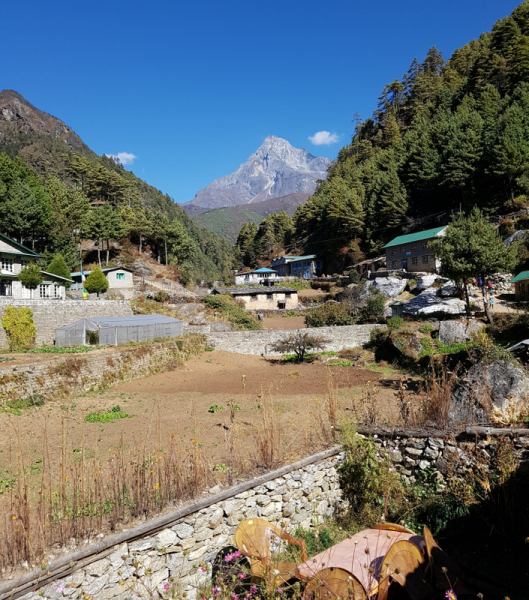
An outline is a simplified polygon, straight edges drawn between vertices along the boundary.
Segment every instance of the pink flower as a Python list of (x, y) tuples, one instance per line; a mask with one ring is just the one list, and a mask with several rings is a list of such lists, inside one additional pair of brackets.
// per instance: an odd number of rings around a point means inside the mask
[(239, 600), (239, 596), (236, 594), (232, 592), (230, 595), (230, 598), (232, 598), (232, 600)]
[(278, 587), (276, 591), (278, 591), (276, 592), (281, 595), (285, 592), (284, 591), (282, 588)]
[(242, 557), (241, 556), (241, 552), (239, 551), (235, 551), (237, 552), (233, 553), (233, 557), (238, 558)]
[(199, 569), (203, 572), (207, 572), (207, 571), (206, 567), (203, 566)]
[(170, 583), (168, 582), (166, 582), (163, 587), (165, 591), (166, 590), (169, 590), (170, 588)]
[(246, 577), (247, 576), (243, 573), (240, 573), (236, 576), (240, 579), (245, 579)]
[(234, 555), (232, 554), (227, 554), (224, 558), (225, 561), (227, 562), (231, 562), (233, 559)]
[(257, 586), (253, 585), (251, 585), (250, 589), (250, 593), (253, 594), (257, 594)]
[(216, 596), (220, 595), (221, 591), (221, 590), (218, 586), (214, 586), (212, 590), (213, 595)]
[(56, 592), (58, 593), (62, 593), (64, 589), (64, 586), (61, 584), (57, 587)]
[(455, 595), (454, 591), (450, 589), (445, 594), (445, 598), (448, 600), (457, 600), (457, 596)]

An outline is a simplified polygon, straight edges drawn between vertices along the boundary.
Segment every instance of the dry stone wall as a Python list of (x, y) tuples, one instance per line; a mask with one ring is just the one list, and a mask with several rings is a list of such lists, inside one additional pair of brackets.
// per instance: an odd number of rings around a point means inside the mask
[(348, 348), (363, 346), (369, 342), (371, 331), (375, 328), (384, 328), (386, 325), (373, 325), (366, 324), (359, 325), (313, 328), (308, 328), (297, 330), (274, 330), (231, 332), (212, 332), (207, 335), (207, 344), (217, 350), (243, 354), (264, 355), (276, 355), (271, 349), (271, 345), (278, 341), (283, 340), (289, 336), (298, 332), (310, 334), (330, 340), (322, 346), (324, 351), (337, 351)]
[[(336, 447), (222, 492), (217, 488), (209, 490), (210, 496), (198, 503), (113, 537), (121, 538), (115, 543), (109, 538), (101, 553), (103, 542), (96, 544), (97, 550), (82, 557), (74, 553), (47, 565), (48, 574), (37, 570), (16, 581), (0, 584), (0, 600), (20, 598), (27, 600), (47, 599), (52, 600), (91, 598), (114, 600), (134, 600), (142, 598), (185, 597), (189, 600), (195, 600), (199, 587), (210, 582), (212, 562), (219, 550), (234, 543), (234, 533), (239, 523), (248, 518), (261, 517), (291, 532), (298, 526), (309, 529), (344, 507), (338, 469), (345, 456), (340, 447)], [(408, 485), (428, 477), (442, 489), (446, 477), (454, 475), (454, 465), (470, 469), (476, 460), (492, 461), (500, 442), (498, 437), (470, 435), (453, 436), (441, 434), (376, 432), (365, 432), (372, 437), (379, 448), (389, 452), (396, 469)], [(529, 461), (529, 434), (511, 434), (509, 438), (517, 463)], [(61, 570), (69, 569), (68, 576), (61, 575)]]
[[(32, 310), (37, 332), (36, 345), (53, 345), (56, 328), (76, 321), (86, 317), (98, 317), (131, 316), (132, 312), (129, 301), (123, 300), (56, 300), (52, 299), (44, 300), (22, 300), (0, 299), (0, 323), (4, 309), (8, 306), (20, 307), (25, 306)], [(0, 348), (8, 348), (7, 340), (4, 329), (0, 327)]]
[(13, 400), (37, 394), (46, 399), (57, 399), (101, 388), (175, 368), (183, 357), (179, 341), (169, 341), (146, 344), (128, 348), (113, 348), (85, 353), (47, 356), (42, 361), (10, 366), (10, 360), (0, 366), (0, 404)]

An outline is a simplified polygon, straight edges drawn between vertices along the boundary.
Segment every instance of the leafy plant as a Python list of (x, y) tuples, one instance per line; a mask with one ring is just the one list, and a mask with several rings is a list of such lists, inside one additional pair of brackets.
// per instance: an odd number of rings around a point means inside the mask
[(229, 294), (217, 294), (205, 297), (203, 301), (210, 308), (220, 312), (222, 316), (226, 318), (237, 330), (258, 330), (262, 329), (261, 323), (252, 315), (248, 313), (241, 307), (236, 304)]
[(19, 280), (25, 288), (31, 290), (31, 297), (33, 294), (33, 290), (35, 290), (44, 280), (39, 266), (35, 263), (31, 263), (22, 269), (19, 274), (18, 277)]
[(215, 413), (219, 411), (224, 410), (224, 407), (217, 404), (215, 404), (209, 407), (208, 412), (215, 414)]
[(99, 294), (107, 291), (109, 283), (106, 277), (100, 267), (95, 266), (87, 277), (85, 281), (84, 286), (88, 293), (96, 293), (99, 297)]
[(5, 329), (10, 351), (15, 352), (29, 349), (34, 343), (36, 336), (36, 328), (33, 319), (33, 312), (27, 307), (15, 307), (9, 306), (5, 308), (2, 318), (2, 327)]
[(419, 332), (420, 332), (424, 334), (428, 334), (432, 332), (433, 330), (433, 325), (430, 323), (423, 323), (419, 328)]
[(305, 323), (307, 327), (322, 327), (348, 325), (354, 324), (355, 320), (351, 315), (347, 307), (341, 303), (333, 302), (328, 302), (307, 312), (305, 316)]
[(399, 327), (404, 323), (404, 319), (401, 317), (392, 317), (387, 320), (387, 324), (389, 328), (394, 329), (398, 328)]
[(96, 422), (113, 422), (118, 419), (127, 418), (131, 418), (134, 416), (122, 412), (119, 406), (113, 407), (107, 412), (97, 412), (91, 413), (85, 417), (85, 421), (93, 423)]

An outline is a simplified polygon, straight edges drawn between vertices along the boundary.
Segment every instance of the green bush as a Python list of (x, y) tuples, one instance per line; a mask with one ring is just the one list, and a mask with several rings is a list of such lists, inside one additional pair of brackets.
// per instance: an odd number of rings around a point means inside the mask
[(316, 327), (337, 326), (354, 324), (355, 320), (351, 315), (348, 308), (344, 305), (336, 302), (327, 302), (321, 306), (308, 311), (305, 316), (305, 323), (307, 327)]
[(355, 269), (351, 269), (348, 274), (350, 283), (352, 284), (356, 284), (360, 281), (361, 277), (361, 275)]
[(365, 305), (361, 310), (361, 320), (369, 322), (378, 322), (382, 320), (385, 306), (386, 298), (378, 289), (371, 285), (370, 291), (370, 295), (367, 300)]
[(390, 317), (392, 318), (388, 318), (387, 323), (388, 327), (392, 329), (395, 329), (399, 327), (404, 323), (404, 319), (401, 317)]
[(421, 341), (421, 345), (422, 349), (421, 351), (421, 355), (430, 355), (434, 353), (434, 344), (432, 339), (430, 338), (422, 338)]
[(205, 297), (203, 301), (206, 305), (212, 309), (220, 311), (223, 316), (238, 330), (258, 330), (262, 329), (261, 323), (252, 315), (246, 312), (244, 309), (237, 305), (229, 294), (217, 294)]
[(423, 323), (419, 328), (419, 332), (426, 334), (431, 333), (433, 330), (433, 325), (429, 323)]
[(97, 266), (92, 269), (90, 273), (87, 277), (84, 284), (85, 289), (89, 293), (97, 293), (98, 295), (107, 291), (109, 283), (106, 277), (100, 267)]
[[(71, 273), (63, 257), (59, 252), (53, 258), (47, 268), (47, 272), (57, 275), (66, 279), (71, 279)], [(58, 285), (62, 285), (68, 289), (72, 284), (69, 282), (63, 282)]]
[(10, 351), (14, 352), (28, 350), (34, 343), (36, 336), (36, 328), (33, 319), (33, 313), (28, 307), (6, 307), (2, 319), (2, 327), (5, 329)]

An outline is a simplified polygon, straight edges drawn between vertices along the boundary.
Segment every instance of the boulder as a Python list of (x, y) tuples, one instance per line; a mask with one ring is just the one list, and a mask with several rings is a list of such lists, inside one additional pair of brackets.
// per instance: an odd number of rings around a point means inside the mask
[(416, 360), (419, 356), (422, 349), (420, 338), (417, 333), (407, 332), (405, 333), (394, 333), (390, 335), (390, 342), (400, 353), (409, 358)]
[(400, 279), (393, 277), (378, 277), (374, 279), (366, 281), (364, 288), (364, 295), (367, 296), (369, 292), (369, 289), (372, 285), (388, 298), (392, 298), (398, 296), (405, 290), (407, 283), (407, 279)]
[(465, 378), (461, 380), (452, 392), (449, 414), (449, 425), (459, 426), (464, 422), (468, 424), (493, 422), (508, 423), (515, 420), (526, 404), (529, 396), (529, 383), (523, 369), (514, 363), (503, 360), (499, 360), (489, 363), (483, 362), (476, 364), (470, 368)]
[(466, 332), (466, 324), (460, 321), (441, 321), (439, 327), (439, 340), (445, 344), (451, 345), (455, 342), (465, 342), (469, 339)]
[(428, 274), (430, 275), (425, 275), (420, 277), (417, 282), (417, 289), (421, 291), (431, 287), (435, 282), (436, 281), (438, 276), (435, 274)]
[(439, 325), (439, 338), (441, 342), (450, 345), (456, 342), (465, 342), (471, 340), (474, 334), (478, 333), (485, 326), (483, 322), (477, 320), (465, 321), (458, 321), (453, 320), (449, 321), (441, 321)]
[(420, 294), (409, 301), (403, 309), (404, 315), (416, 316), (423, 315), (441, 315), (445, 314), (454, 315), (460, 315), (465, 314), (465, 303), (458, 299), (453, 298), (445, 299), (439, 294), (439, 290), (432, 288), (428, 288)]
[(444, 297), (455, 296), (458, 292), (457, 286), (454, 282), (450, 280), (443, 284), (443, 285), (440, 289), (440, 295)]
[(142, 260), (136, 260), (130, 267), (134, 274), (139, 276), (146, 277), (152, 276), (155, 272)]

